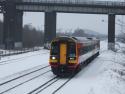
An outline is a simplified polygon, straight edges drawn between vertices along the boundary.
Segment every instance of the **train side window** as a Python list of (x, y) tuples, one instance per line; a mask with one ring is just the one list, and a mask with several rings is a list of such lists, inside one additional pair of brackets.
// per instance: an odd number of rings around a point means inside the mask
[(88, 52), (93, 51), (91, 50), (95, 49), (95, 45), (90, 45), (92, 46), (88, 45), (90, 46), (83, 46), (85, 47), (81, 48), (80, 53), (80, 55), (86, 54)]
[(83, 49), (80, 49), (80, 55), (83, 55)]
[(51, 55), (58, 55), (59, 49), (58, 43), (54, 42), (51, 44)]
[(85, 49), (85, 53), (89, 52), (90, 51), (90, 47), (88, 46), (86, 46)]
[(83, 54), (86, 54), (87, 52), (87, 47), (86, 46), (81, 50), (83, 50)]
[(86, 54), (88, 50), (87, 47), (88, 46), (83, 46), (85, 47), (81, 48), (80, 53), (80, 55), (82, 55)]

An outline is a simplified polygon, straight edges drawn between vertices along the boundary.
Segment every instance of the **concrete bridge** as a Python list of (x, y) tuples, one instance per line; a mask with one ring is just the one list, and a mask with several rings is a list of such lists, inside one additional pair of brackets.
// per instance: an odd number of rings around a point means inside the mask
[(4, 44), (6, 48), (12, 48), (20, 46), (22, 46), (22, 26), (23, 12), (45, 12), (45, 36), (44, 41), (45, 43), (50, 41), (54, 38), (56, 37), (56, 13), (60, 12), (63, 13), (75, 13), (94, 14), (107, 14), (108, 16), (108, 48), (110, 49), (114, 49), (115, 41), (115, 15), (125, 15), (125, 2), (114, 1), (101, 1), (77, 0), (0, 0), (0, 9), (4, 16), (4, 29), (3, 44)]

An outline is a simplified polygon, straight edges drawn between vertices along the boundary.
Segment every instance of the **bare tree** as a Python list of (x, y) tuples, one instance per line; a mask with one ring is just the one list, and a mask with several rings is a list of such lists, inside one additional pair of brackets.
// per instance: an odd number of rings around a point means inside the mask
[(81, 37), (85, 37), (86, 35), (83, 29), (78, 29), (80, 28), (76, 29), (72, 35), (72, 36)]
[(28, 25), (25, 25), (23, 31), (23, 43), (24, 47), (28, 47), (41, 46), (43, 43), (43, 32), (40, 31), (35, 29), (35, 28), (32, 27)]

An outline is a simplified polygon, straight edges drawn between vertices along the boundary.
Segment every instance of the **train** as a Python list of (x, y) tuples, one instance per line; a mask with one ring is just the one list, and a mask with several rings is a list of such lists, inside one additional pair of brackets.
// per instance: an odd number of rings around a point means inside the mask
[(100, 47), (100, 40), (96, 38), (92, 37), (91, 38), (89, 37), (73, 37), (61, 36), (63, 37), (58, 37), (52, 40), (51, 44), (50, 51), (49, 63), (51, 67), (51, 69), (53, 73), (54, 74), (58, 76), (65, 76), (69, 75), (74, 74), (80, 70), (82, 69), (82, 67), (88, 64), (95, 58), (99, 55)]

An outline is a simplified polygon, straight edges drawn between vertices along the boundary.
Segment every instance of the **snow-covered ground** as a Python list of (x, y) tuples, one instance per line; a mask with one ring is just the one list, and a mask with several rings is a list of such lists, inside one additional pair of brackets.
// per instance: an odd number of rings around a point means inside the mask
[[(117, 50), (119, 52), (115, 52), (107, 50), (107, 42), (103, 41), (101, 43), (101, 48), (100, 55), (86, 67), (81, 70), (75, 77), (62, 88), (55, 94), (125, 94), (125, 54), (122, 53), (122, 51), (119, 46), (116, 47), (120, 50)], [(21, 55), (13, 56), (9, 57), (5, 57), (0, 60), (0, 79), (2, 80), (10, 75), (17, 73), (21, 71), (29, 69), (33, 67), (41, 65), (43, 66), (48, 65), (49, 51), (47, 50), (42, 49), (42, 50), (34, 52), (25, 53)], [(5, 93), (6, 94), (26, 94), (26, 92), (30, 92), (27, 90), (31, 90), (37, 87), (42, 83), (47, 81), (48, 80), (55, 76), (50, 72), (51, 73), (47, 73), (47, 75), (40, 77), (36, 79), (32, 82), (28, 82), (28, 83), (23, 85), (20, 87), (14, 88), (14, 89), (10, 91)], [(61, 83), (67, 79), (63, 79), (49, 89), (42, 92), (39, 94), (51, 94), (52, 92), (52, 90), (56, 89), (56, 88), (59, 83)], [(120, 43), (119, 45), (123, 46), (121, 48), (124, 48), (125, 46), (125, 45)], [(7, 60), (11, 60), (10, 61), (4, 62), (2, 62)]]
[(94, 60), (94, 61), (85, 68), (78, 74), (76, 76), (73, 80), (62, 89), (58, 93), (58, 94), (62, 94), (61, 92), (63, 92), (63, 94), (121, 94), (125, 94), (125, 61), (125, 55), (124, 55), (121, 53), (117, 53), (110, 51), (106, 51), (102, 53)]

